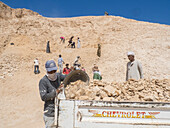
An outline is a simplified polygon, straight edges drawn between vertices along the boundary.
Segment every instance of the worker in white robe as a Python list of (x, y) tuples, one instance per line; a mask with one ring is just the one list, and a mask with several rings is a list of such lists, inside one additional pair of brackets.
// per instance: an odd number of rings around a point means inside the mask
[(142, 65), (139, 61), (135, 60), (135, 56), (134, 52), (128, 52), (127, 57), (128, 55), (128, 59), (131, 61), (127, 63), (127, 68), (126, 77), (126, 81), (130, 79), (133, 79), (138, 80), (143, 78), (143, 74)]

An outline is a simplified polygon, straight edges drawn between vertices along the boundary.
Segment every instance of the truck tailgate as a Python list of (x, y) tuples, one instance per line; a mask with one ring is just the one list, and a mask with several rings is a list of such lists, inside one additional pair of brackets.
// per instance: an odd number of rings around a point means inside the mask
[(57, 112), (58, 112), (58, 116), (56, 120), (58, 125), (58, 127), (63, 128), (105, 128), (122, 128), (120, 127), (129, 128), (170, 128), (170, 103), (146, 102), (123, 102), (95, 101), (89, 101), (67, 100), (61, 100), (58, 102), (59, 108)]

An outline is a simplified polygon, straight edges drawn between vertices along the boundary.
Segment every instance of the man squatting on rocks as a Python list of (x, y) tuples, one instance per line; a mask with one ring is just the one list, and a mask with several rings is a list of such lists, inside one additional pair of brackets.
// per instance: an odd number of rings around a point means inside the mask
[(103, 80), (102, 79), (102, 77), (97, 65), (95, 63), (93, 69), (92, 67), (93, 75), (93, 79)]
[(56, 62), (55, 64), (54, 60), (50, 60), (46, 62), (45, 67), (47, 71), (47, 74), (40, 80), (39, 85), (39, 90), (41, 99), (45, 102), (44, 107), (44, 114), (43, 119), (44, 117), (45, 127), (48, 128), (57, 128), (54, 125), (54, 118), (55, 108), (55, 104), (54, 102), (55, 98), (60, 92), (64, 86), (61, 83), (61, 81), (63, 81), (65, 77), (64, 75), (57, 73), (56, 74), (57, 69)]
[(80, 60), (81, 59), (80, 56), (77, 56), (73, 64), (74, 68), (74, 70), (80, 70), (80, 65), (81, 67)]
[(127, 68), (126, 77), (126, 81), (128, 81), (128, 79), (133, 79), (138, 80), (143, 78), (143, 75), (142, 66), (140, 62), (134, 59), (135, 54), (133, 53), (135, 52), (129, 52), (127, 53), (128, 59), (131, 61), (127, 63)]

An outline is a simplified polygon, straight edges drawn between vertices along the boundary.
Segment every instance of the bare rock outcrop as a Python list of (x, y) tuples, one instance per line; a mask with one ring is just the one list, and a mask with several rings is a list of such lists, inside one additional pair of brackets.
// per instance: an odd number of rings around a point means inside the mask
[(30, 10), (26, 9), (13, 9), (8, 6), (2, 2), (0, 0), (0, 18), (3, 19), (19, 18), (21, 18), (25, 16), (34, 16), (39, 15), (39, 14)]

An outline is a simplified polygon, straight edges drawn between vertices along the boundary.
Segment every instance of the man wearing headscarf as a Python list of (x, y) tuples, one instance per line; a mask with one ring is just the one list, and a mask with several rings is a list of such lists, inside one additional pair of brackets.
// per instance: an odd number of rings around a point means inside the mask
[(129, 52), (127, 53), (128, 59), (131, 61), (127, 63), (126, 79), (127, 82), (128, 80), (129, 79), (133, 79), (138, 80), (143, 78), (143, 72), (141, 63), (139, 61), (135, 60), (135, 56), (134, 52)]
[(48, 128), (56, 128), (56, 126), (54, 126), (54, 119), (55, 105), (54, 100), (55, 102), (55, 97), (61, 92), (64, 86), (64, 85), (61, 84), (61, 81), (63, 81), (65, 77), (65, 76), (55, 72), (57, 72), (57, 67), (55, 62), (53, 61), (55, 60), (48, 60), (45, 65), (45, 66), (47, 73), (40, 81), (39, 84), (39, 90), (41, 99), (45, 102), (44, 105), (44, 116), (45, 127)]

